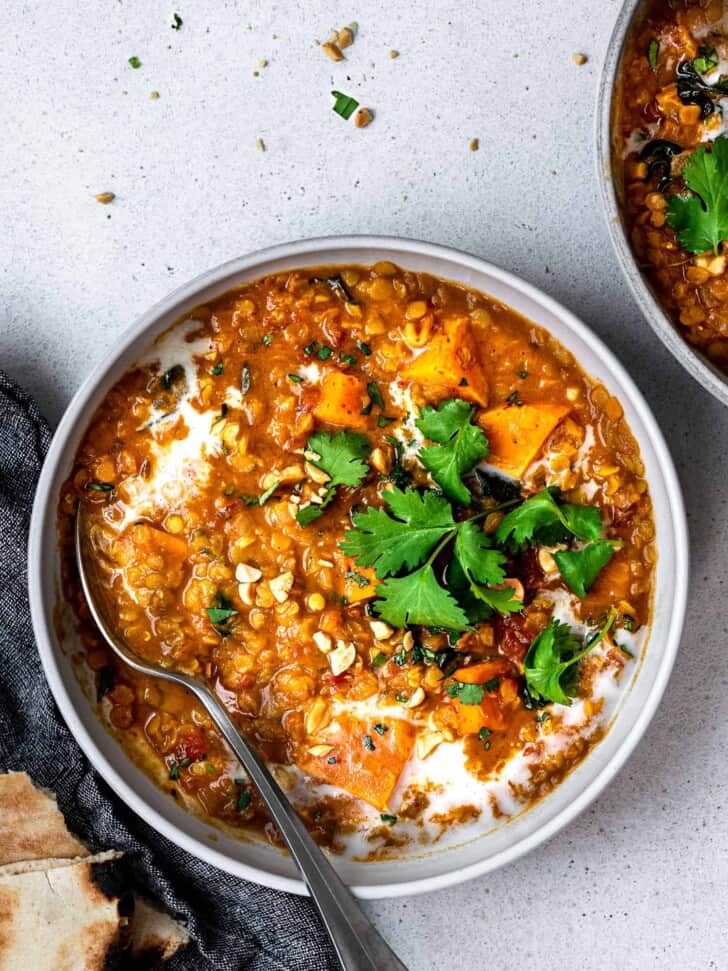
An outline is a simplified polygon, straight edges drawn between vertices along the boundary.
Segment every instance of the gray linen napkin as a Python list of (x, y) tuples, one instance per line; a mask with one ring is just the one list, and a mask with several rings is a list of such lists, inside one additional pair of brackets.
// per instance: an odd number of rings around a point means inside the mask
[(308, 899), (280, 893), (235, 878), (195, 859), (159, 835), (122, 804), (92, 770), (62, 720), (45, 681), (32, 634), (27, 591), (26, 555), (29, 518), (38, 475), (52, 435), (31, 398), (0, 372), (0, 656), (0, 770), (25, 770), (37, 785), (53, 789), (70, 828), (94, 850), (113, 848), (125, 851), (125, 873), (131, 887), (164, 903), (170, 913), (188, 927), (192, 943), (165, 965), (172, 971), (180, 969), (235, 971), (331, 971), (339, 967), (323, 929)]

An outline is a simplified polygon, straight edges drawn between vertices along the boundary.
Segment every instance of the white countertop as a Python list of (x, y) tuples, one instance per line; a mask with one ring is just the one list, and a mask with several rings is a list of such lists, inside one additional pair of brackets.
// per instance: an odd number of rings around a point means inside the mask
[[(728, 923), (725, 908), (728, 873), (728, 692), (726, 470), (728, 415), (668, 355), (641, 317), (613, 256), (598, 198), (592, 123), (599, 69), (619, 6), (617, 0), (369, 2), (335, 9), (319, 0), (284, 3), (234, 0), (129, 0), (100, 4), (92, 0), (7, 0), (0, 8), (0, 112), (2, 147), (0, 151), (0, 365), (30, 390), (54, 424), (83, 378), (140, 311), (203, 270), (244, 252), (293, 238), (341, 233), (377, 233), (420, 237), (469, 250), (519, 273), (575, 310), (620, 355), (657, 415), (673, 452), (685, 491), (692, 542), (692, 596), (680, 656), (660, 712), (625, 769), (593, 807), (555, 839), (507, 869), (444, 892), (366, 905), (412, 971), (527, 967), (553, 969), (728, 969)], [(359, 131), (330, 111), (332, 87), (352, 94), (377, 113), (371, 127)], [(360, 34), (343, 63), (333, 64), (313, 42), (355, 18)], [(103, 207), (93, 197), (104, 190), (117, 193), (113, 204)], [(185, 21), (178, 33), (168, 26), (175, 9)], [(582, 68), (572, 62), (573, 51), (589, 55)], [(133, 54), (143, 63), (136, 71), (126, 62)]]

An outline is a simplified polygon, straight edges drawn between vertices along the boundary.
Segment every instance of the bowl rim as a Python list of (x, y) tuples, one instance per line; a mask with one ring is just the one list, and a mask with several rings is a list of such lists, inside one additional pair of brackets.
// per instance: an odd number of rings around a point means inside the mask
[(609, 41), (599, 83), (595, 124), (597, 177), (610, 239), (619, 264), (635, 299), (651, 327), (669, 351), (696, 381), (724, 405), (728, 405), (728, 378), (703, 354), (683, 339), (677, 327), (656, 298), (648, 282), (638, 267), (627, 236), (616, 192), (612, 161), (613, 101), (623, 52), (629, 32), (646, 0), (624, 0)]
[(366, 899), (412, 895), (440, 889), (474, 878), (518, 859), (574, 820), (604, 789), (623, 767), (647, 728), (664, 693), (680, 643), (687, 601), (689, 556), (686, 518), (680, 485), (667, 445), (656, 421), (637, 386), (611, 350), (569, 310), (531, 284), (489, 262), (450, 247), (414, 239), (367, 235), (348, 235), (305, 239), (264, 248), (221, 264), (177, 288), (136, 319), (91, 371), (71, 400), (55, 432), (39, 478), (29, 530), (28, 585), (33, 628), (46, 679), (65, 722), (91, 764), (121, 800), (162, 835), (196, 857), (224, 871), (272, 888), (307, 895), (304, 882), (229, 858), (224, 852), (178, 828), (146, 802), (112, 765), (86, 729), (63, 682), (54, 644), (52, 607), (44, 602), (43, 561), (45, 521), (51, 511), (55, 523), (53, 483), (68, 440), (88, 414), (88, 403), (120, 357), (162, 316), (217, 282), (275, 260), (297, 258), (315, 260), (317, 252), (340, 251), (342, 264), (349, 250), (369, 249), (404, 263), (409, 255), (449, 261), (461, 269), (486, 274), (554, 315), (601, 360), (640, 419), (655, 456), (670, 510), (674, 556), (674, 593), (659, 663), (643, 704), (632, 725), (608, 761), (566, 806), (526, 835), (487, 858), (438, 874), (400, 882), (352, 885), (353, 894)]

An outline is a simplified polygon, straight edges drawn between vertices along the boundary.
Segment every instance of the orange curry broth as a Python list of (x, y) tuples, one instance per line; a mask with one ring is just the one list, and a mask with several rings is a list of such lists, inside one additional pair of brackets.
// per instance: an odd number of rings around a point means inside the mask
[[(696, 59), (702, 46), (715, 49), (724, 62), (728, 57), (728, 39), (720, 22), (726, 12), (722, 0), (659, 0), (650, 4), (629, 38), (616, 94), (615, 169), (620, 178), (621, 203), (628, 235), (638, 262), (668, 314), (679, 324), (682, 337), (708, 356), (722, 371), (728, 371), (728, 276), (725, 256), (711, 253), (692, 255), (682, 248), (673, 229), (667, 225), (665, 212), (670, 194), (686, 189), (679, 171), (691, 152), (722, 130), (722, 114), (717, 110), (704, 119), (699, 105), (683, 103), (677, 92), (676, 69), (679, 62)], [(672, 158), (672, 182), (664, 191), (658, 190), (661, 172), (648, 172), (648, 161), (639, 155), (648, 144), (658, 138), (676, 143), (683, 151)], [(660, 44), (655, 71), (648, 61), (648, 47), (654, 39)]]
[[(558, 574), (545, 575), (533, 552), (513, 558), (507, 572), (523, 583), (526, 607), (517, 614), (482, 624), (456, 642), (461, 664), (488, 660), (500, 686), (478, 706), (462, 706), (444, 693), (440, 668), (425, 664), (371, 663), (400, 651), (404, 632), (377, 641), (367, 607), (375, 588), (337, 547), (355, 506), (380, 505), (396, 455), (389, 437), (401, 435), (407, 410), (454, 397), (468, 397), (491, 440), (492, 463), (512, 470), (526, 454), (525, 493), (558, 484), (566, 501), (599, 503), (610, 536), (624, 542), (581, 605), (581, 618), (595, 618), (613, 605), (640, 624), (648, 623), (655, 534), (642, 462), (617, 400), (585, 376), (570, 354), (546, 332), (487, 295), (384, 262), (371, 267), (316, 268), (277, 274), (248, 284), (195, 311), (191, 339), (208, 338), (208, 350), (194, 359), (198, 388), (190, 407), (212, 413), (205, 475), (191, 468), (152, 514), (132, 515), (119, 531), (139, 484), (153, 479), (159, 451), (187, 434), (184, 419), (174, 415), (188, 382), (179, 380), (167, 389), (157, 362), (131, 370), (110, 391), (90, 423), (63, 491), (59, 511), (65, 591), (79, 619), (86, 661), (104, 686), (103, 715), (133, 757), (175, 794), (230, 826), (258, 828), (277, 838), (254, 791), (246, 796), (224, 745), (204, 712), (180, 689), (135, 675), (114, 662), (89, 619), (73, 566), (71, 525), (80, 501), (93, 516), (92, 538), (110, 565), (109, 586), (121, 634), (142, 653), (205, 677), (269, 762), (294, 765), (342, 790), (339, 798), (323, 798), (300, 810), (319, 841), (332, 845), (362, 819), (361, 797), (378, 809), (416, 817), (427, 798), (411, 791), (393, 807), (392, 790), (419, 737), (434, 726), (444, 739), (466, 738), (468, 767), (484, 779), (535, 737), (535, 714), (521, 703), (522, 660), (533, 637), (547, 624), (554, 605), (538, 593), (564, 587)], [(371, 472), (359, 488), (342, 488), (321, 517), (305, 529), (296, 523), (295, 512), (318, 487), (307, 475), (304, 452), (311, 431), (354, 427), (372, 442)], [(371, 717), (344, 713), (333, 736), (326, 735), (331, 705), (376, 699), (402, 710), (380, 737)], [(313, 638), (318, 631), (356, 648), (355, 662), (337, 676)], [(220, 634), (206, 612), (221, 592), (237, 612)], [(542, 414), (521, 442), (506, 424), (523, 409)], [(417, 630), (417, 642), (435, 651), (448, 647), (447, 635)], [(558, 779), (583, 755), (587, 744), (576, 744), (553, 770)], [(240, 588), (234, 572), (243, 563), (262, 573), (258, 581)], [(325, 283), (310, 280), (340, 274), (354, 302)], [(343, 399), (326, 400), (332, 377), (345, 382)], [(373, 380), (385, 403), (367, 412)], [(263, 506), (249, 503), (277, 481), (279, 485)], [(411, 710), (405, 704), (421, 686), (426, 700)], [(590, 658), (583, 663), (582, 691), (589, 692)], [(290, 589), (276, 591), (275, 579), (291, 573)], [(484, 726), (492, 732), (487, 750), (475, 734)], [(485, 529), (496, 528), (498, 513), (485, 520)], [(333, 353), (321, 361), (316, 350), (325, 346)], [(430, 484), (420, 467), (414, 483)], [(364, 733), (374, 740), (373, 751), (361, 743)], [(543, 772), (533, 791), (543, 791)]]

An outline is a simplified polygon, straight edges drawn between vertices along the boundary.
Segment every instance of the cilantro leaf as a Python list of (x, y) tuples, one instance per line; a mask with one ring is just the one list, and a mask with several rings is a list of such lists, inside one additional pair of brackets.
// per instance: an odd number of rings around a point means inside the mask
[(602, 640), (614, 622), (616, 611), (612, 609), (603, 627), (582, 646), (578, 638), (567, 625), (553, 619), (533, 641), (524, 659), (524, 671), (527, 689), (532, 698), (546, 702), (550, 701), (569, 706), (578, 688), (578, 662)]
[(469, 684), (454, 680), (445, 686), (446, 693), (453, 699), (457, 698), (462, 705), (479, 705), (483, 700), (485, 689), (484, 685), (480, 684)]
[(671, 197), (667, 209), (667, 223), (676, 231), (681, 245), (691, 253), (701, 253), (711, 249), (717, 253), (721, 242), (728, 238), (728, 137), (721, 135), (712, 142), (712, 150), (708, 152), (706, 146), (701, 146), (692, 153), (682, 171), (687, 187), (693, 194), (676, 194)]
[(494, 535), (497, 543), (501, 545), (509, 545), (517, 548), (528, 543), (551, 541), (564, 530), (582, 540), (589, 541), (598, 539), (602, 531), (601, 513), (598, 507), (592, 506), (557, 503), (553, 496), (553, 489), (547, 488), (529, 499), (506, 515), (497, 528)]
[(309, 460), (312, 464), (330, 476), (329, 487), (335, 487), (339, 485), (358, 486), (369, 470), (368, 465), (363, 461), (370, 453), (370, 443), (366, 437), (357, 433), (343, 431), (332, 435), (325, 432), (316, 432), (309, 437), (307, 449), (317, 454), (320, 458)]
[(491, 548), (491, 538), (471, 520), (466, 520), (459, 527), (454, 546), (454, 553), (467, 577), (473, 581), (484, 584), (497, 585), (503, 582), (505, 575), (503, 568), (506, 561), (505, 555), (499, 550)]
[(473, 469), (478, 462), (489, 454), (488, 442), (483, 430), (471, 423), (474, 408), (462, 399), (452, 399), (445, 402), (437, 409), (427, 406), (415, 423), (418, 429), (429, 439), (439, 444), (419, 449), (418, 458), (450, 499), (464, 505), (470, 504), (471, 492), (462, 481), (462, 477)]
[(378, 587), (379, 600), (374, 604), (378, 615), (392, 626), (400, 628), (416, 624), (431, 627), (440, 627), (448, 630), (463, 631), (469, 628), (468, 617), (449, 592), (439, 585), (432, 566), (427, 564), (414, 572), (400, 578), (387, 578)]
[(352, 97), (338, 91), (332, 91), (331, 94), (335, 100), (333, 107), (335, 112), (346, 120), (348, 120), (359, 105), (358, 101)]
[(473, 584), (470, 591), (487, 607), (492, 611), (504, 614), (511, 613), (516, 613), (523, 609), (523, 602), (517, 599), (514, 589), (509, 586), (499, 589)]
[(652, 38), (649, 42), (647, 52), (647, 57), (651, 70), (656, 73), (660, 48), (659, 42), (656, 38)]
[(347, 531), (339, 546), (348, 555), (355, 557), (359, 566), (373, 566), (379, 579), (398, 573), (402, 568), (413, 569), (420, 565), (444, 536), (456, 528), (451, 507), (447, 500), (430, 491), (421, 492), (411, 489), (401, 490), (393, 487), (384, 494), (384, 499), (392, 515), (382, 508), (369, 508), (366, 512), (355, 514), (353, 518), (355, 529)]
[(556, 551), (553, 555), (562, 577), (569, 588), (581, 598), (585, 597), (588, 590), (592, 586), (601, 570), (611, 559), (616, 548), (620, 545), (614, 541), (601, 540), (592, 543), (579, 550)]
[(306, 449), (318, 457), (308, 459), (310, 464), (324, 471), (329, 477), (326, 494), (321, 503), (311, 503), (300, 508), (296, 514), (297, 522), (304, 528), (320, 517), (325, 509), (334, 499), (336, 487), (340, 485), (355, 486), (359, 485), (370, 469), (363, 460), (370, 454), (370, 443), (366, 437), (357, 433), (343, 431), (332, 435), (324, 432), (318, 432), (310, 435)]

